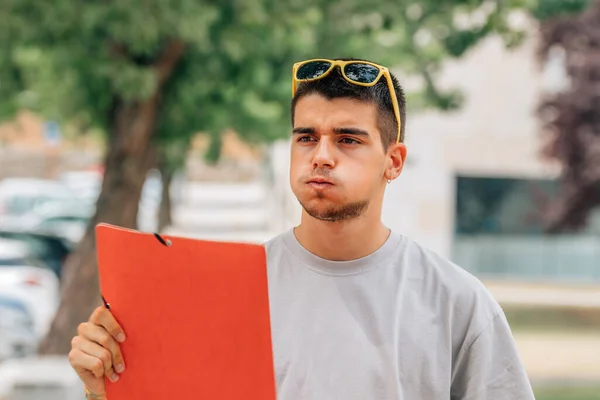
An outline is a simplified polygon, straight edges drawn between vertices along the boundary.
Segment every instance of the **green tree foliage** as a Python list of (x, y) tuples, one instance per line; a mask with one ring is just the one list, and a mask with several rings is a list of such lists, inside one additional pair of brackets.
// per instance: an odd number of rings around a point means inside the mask
[(447, 108), (458, 105), (450, 94), (440, 94), (434, 86), (434, 76), (446, 58), (460, 56), (482, 38), (492, 33), (503, 34), (508, 44), (517, 41), (523, 35), (508, 28), (507, 15), (516, 8), (527, 6), (527, 1), (496, 2), (484, 1), (392, 1), (381, 0), (365, 3), (349, 0), (340, 2), (308, 1), (297, 2), (253, 1), (133, 1), (119, 5), (112, 1), (91, 4), (60, 0), (44, 4), (28, 0), (5, 0), (0, 7), (0, 42), (6, 51), (0, 67), (1, 117), (11, 116), (20, 107), (31, 108), (64, 121), (74, 118), (110, 131), (109, 114), (115, 97), (127, 102), (146, 101), (158, 89), (156, 64), (168, 44), (180, 43), (186, 50), (162, 90), (160, 115), (156, 127), (157, 134), (165, 137), (184, 136), (196, 131), (219, 131), (234, 127), (248, 140), (264, 140), (286, 135), (291, 62), (308, 57), (354, 56), (372, 59), (426, 77), (425, 103)]

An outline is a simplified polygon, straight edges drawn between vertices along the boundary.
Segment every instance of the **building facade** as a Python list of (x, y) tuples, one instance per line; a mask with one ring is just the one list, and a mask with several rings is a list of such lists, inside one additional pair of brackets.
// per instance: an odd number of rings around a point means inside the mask
[[(558, 52), (544, 68), (535, 58), (535, 36), (516, 49), (508, 50), (499, 38), (489, 38), (461, 59), (447, 63), (439, 79), (441, 87), (461, 89), (466, 97), (463, 107), (455, 112), (424, 111), (408, 115), (406, 133), (408, 160), (402, 175), (387, 187), (382, 218), (389, 227), (413, 239), (480, 276), (542, 280), (569, 279), (577, 281), (600, 280), (600, 224), (597, 212), (590, 227), (581, 233), (548, 237), (542, 233), (539, 209), (554, 195), (560, 167), (540, 156), (544, 140), (535, 111), (543, 94), (568, 85)], [(273, 145), (272, 158), (276, 194), (283, 199), (285, 217), (281, 219), (281, 229), (289, 228), (299, 221), (300, 208), (288, 187), (289, 141)]]

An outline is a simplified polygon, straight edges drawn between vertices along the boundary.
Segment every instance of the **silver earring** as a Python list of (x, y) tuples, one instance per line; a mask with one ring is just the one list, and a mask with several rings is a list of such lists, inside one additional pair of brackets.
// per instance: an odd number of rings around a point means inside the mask
[(387, 183), (390, 184), (391, 182), (391, 180), (387, 180)]

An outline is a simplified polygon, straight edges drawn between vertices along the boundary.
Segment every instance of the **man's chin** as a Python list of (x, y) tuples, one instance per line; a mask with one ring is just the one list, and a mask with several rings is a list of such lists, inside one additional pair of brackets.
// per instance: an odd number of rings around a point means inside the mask
[(353, 219), (361, 216), (368, 207), (368, 201), (341, 205), (333, 203), (329, 201), (322, 201), (318, 200), (314, 201), (304, 202), (300, 201), (300, 203), (306, 213), (313, 218), (324, 221), (333, 222)]
[(326, 197), (311, 196), (306, 200), (299, 200), (300, 205), (310, 214), (323, 214), (334, 211), (334, 210), (343, 208), (345, 204), (339, 204), (331, 199)]

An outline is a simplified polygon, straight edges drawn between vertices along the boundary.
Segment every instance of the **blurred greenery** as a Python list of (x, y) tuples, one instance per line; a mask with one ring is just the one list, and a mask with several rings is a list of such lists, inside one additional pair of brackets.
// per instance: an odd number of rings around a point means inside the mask
[(116, 98), (128, 102), (144, 101), (159, 89), (155, 65), (168, 44), (175, 40), (186, 44), (185, 55), (165, 86), (156, 130), (159, 139), (165, 141), (184, 138), (197, 131), (219, 132), (234, 127), (247, 141), (267, 140), (287, 135), (290, 71), (292, 62), (309, 57), (356, 56), (399, 67), (407, 74), (422, 75), (423, 93), (412, 96), (414, 106), (433, 106), (449, 109), (459, 106), (461, 97), (455, 90), (441, 91), (435, 86), (435, 76), (445, 58), (460, 56), (489, 34), (501, 34), (509, 45), (517, 43), (524, 33), (510, 27), (509, 14), (516, 9), (529, 10), (546, 17), (563, 9), (554, 1), (513, 0), (501, 3), (477, 0), (435, 1), (362, 1), (348, 0), (333, 3), (320, 0), (278, 2), (270, 0), (254, 1), (167, 0), (85, 3), (68, 0), (41, 2), (30, 0), (4, 0), (0, 6), (0, 47), (7, 50), (0, 64), (0, 118), (10, 117), (19, 107), (33, 109), (52, 119), (73, 123), (82, 127), (95, 126), (110, 130), (110, 110)]
[(600, 385), (595, 387), (555, 387), (539, 388), (535, 390), (536, 400), (596, 400), (600, 398)]
[(543, 21), (559, 17), (562, 17), (580, 13), (590, 5), (593, 0), (538, 0), (537, 4), (533, 9), (533, 15), (539, 20)]
[(249, 1), (171, 0), (83, 3), (72, 0), (45, 2), (30, 0), (6, 0), (0, 3), (0, 47), (5, 51), (0, 63), (0, 119), (12, 117), (19, 108), (32, 109), (51, 119), (74, 125), (83, 130), (96, 126), (107, 132), (111, 129), (111, 109), (117, 100), (133, 102), (149, 99), (158, 89), (156, 65), (166, 47), (175, 40), (186, 46), (183, 58), (161, 92), (161, 108), (156, 123), (156, 134), (160, 144), (172, 140), (187, 140), (192, 132), (205, 131), (217, 135), (229, 128), (235, 129), (244, 139), (253, 142), (287, 136), (290, 71), (292, 62), (305, 58), (347, 56), (366, 58), (400, 68), (405, 76), (420, 76), (423, 90), (410, 96), (412, 108), (434, 106), (445, 110), (459, 107), (463, 96), (453, 88), (442, 92), (434, 82), (444, 59), (461, 56), (483, 38), (492, 34), (502, 35), (507, 45), (517, 45), (525, 33), (511, 24), (511, 15), (520, 10), (542, 19), (581, 11), (590, 0), (513, 0), (501, 2), (479, 0), (427, 1), (403, 0), (399, 1), (377, 0), (366, 3), (355, 0), (332, 2), (317, 0), (279, 2), (271, 0)]
[(503, 308), (511, 327), (513, 331), (541, 332), (546, 333), (572, 333), (597, 335), (600, 330), (600, 309), (594, 308), (563, 307), (551, 306), (510, 306), (504, 305)]
[[(517, 333), (522, 332), (548, 334), (580, 334), (597, 336), (600, 331), (600, 310), (587, 308), (544, 306), (505, 306), (503, 308), (513, 332)], [(574, 382), (570, 385), (566, 383), (547, 382), (544, 384), (540, 384), (534, 387), (535, 395), (537, 400), (595, 400), (600, 399), (600, 386), (590, 384), (586, 382)]]
[[(270, 140), (288, 135), (289, 70), (294, 61), (311, 57), (351, 56), (370, 59), (401, 68), (405, 75), (420, 75), (423, 91), (410, 94), (411, 108), (431, 106), (449, 110), (460, 106), (462, 95), (454, 89), (442, 91), (435, 85), (435, 77), (446, 57), (459, 57), (489, 34), (500, 34), (509, 46), (518, 44), (524, 35), (523, 31), (511, 27), (510, 18), (512, 11), (520, 10), (545, 19), (582, 10), (588, 0), (513, 0), (505, 2), (474, 0), (434, 1), (400, 1), (378, 0), (367, 3), (355, 0), (347, 0), (333, 3), (321, 0), (278, 2), (271, 0), (253, 1), (167, 0), (85, 3), (68, 0), (41, 2), (30, 0), (5, 0), (0, 5), (0, 47), (7, 51), (0, 61), (0, 119), (9, 118), (20, 108), (32, 109), (51, 119), (71, 124), (83, 131), (97, 126), (107, 132), (111, 129), (110, 112), (116, 101), (134, 102), (149, 99), (158, 89), (156, 63), (171, 41), (183, 42), (186, 47), (184, 56), (165, 86), (155, 130), (160, 147), (169, 141), (182, 141), (185, 148), (190, 135), (199, 131), (209, 132), (213, 138), (232, 127), (246, 140), (252, 142)], [(207, 157), (213, 161), (220, 156), (213, 146)], [(182, 157), (179, 151), (164, 154), (168, 157)]]
[(30, 0), (5, 0), (0, 5), (0, 47), (6, 51), (0, 62), (0, 119), (9, 118), (20, 108), (32, 109), (51, 119), (67, 122), (85, 130), (91, 126), (111, 130), (110, 110), (116, 98), (129, 102), (147, 100), (158, 88), (155, 64), (169, 42), (178, 40), (186, 45), (185, 55), (165, 86), (156, 131), (160, 141), (185, 140), (192, 133), (206, 131), (218, 134), (228, 128), (234, 128), (248, 141), (269, 140), (287, 135), (290, 70), (292, 62), (309, 57), (356, 56), (399, 67), (405, 75), (420, 75), (424, 90), (410, 95), (411, 107), (435, 106), (444, 109), (459, 107), (462, 97), (456, 90), (441, 91), (435, 84), (435, 77), (446, 57), (459, 57), (489, 34), (500, 34), (508, 45), (515, 45), (523, 38), (524, 32), (511, 27), (510, 16), (517, 9), (543, 19), (580, 11), (589, 0), (514, 0), (501, 2), (474, 0), (434, 1), (400, 1), (376, 0), (366, 3), (355, 0), (332, 2), (320, 0), (278, 2), (271, 0), (253, 1), (167, 0), (85, 3), (68, 0), (41, 2)]

